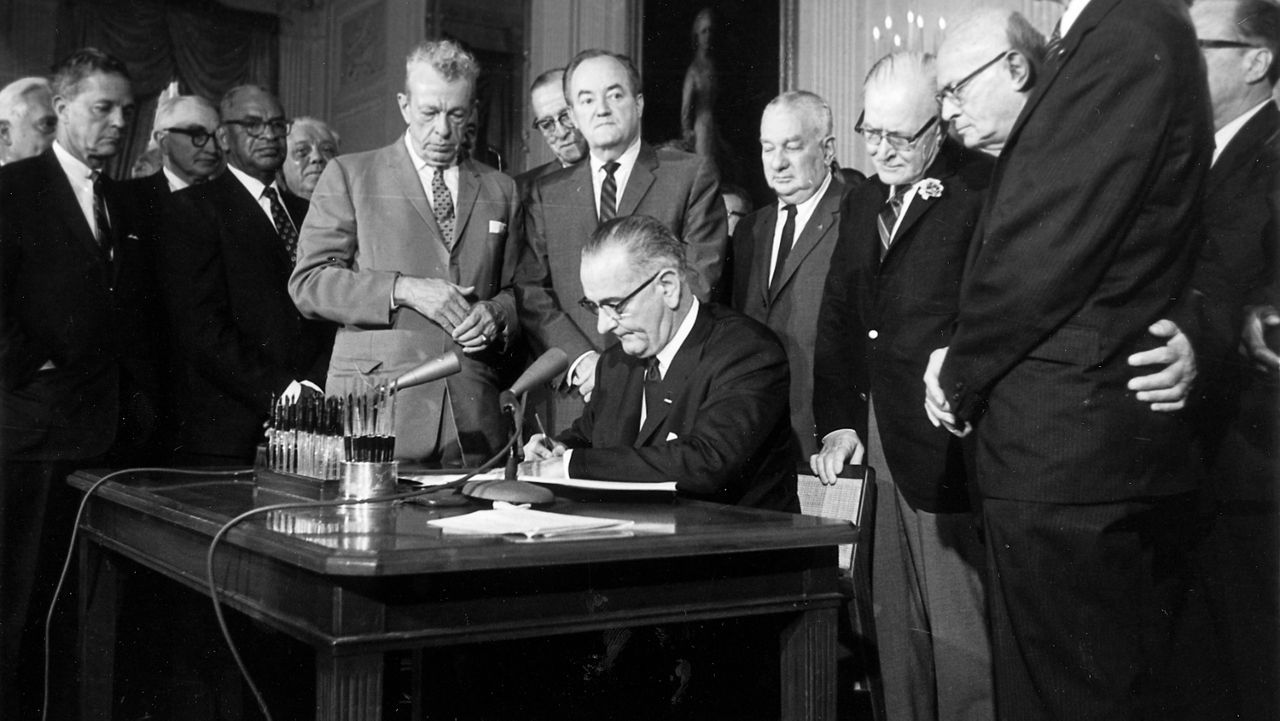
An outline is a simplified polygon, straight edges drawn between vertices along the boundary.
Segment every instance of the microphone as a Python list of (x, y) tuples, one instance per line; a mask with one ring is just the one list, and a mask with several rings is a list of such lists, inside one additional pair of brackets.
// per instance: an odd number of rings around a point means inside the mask
[(529, 366), (508, 390), (502, 391), (499, 397), (500, 408), (504, 411), (513, 411), (519, 406), (519, 397), (533, 387), (548, 381), (567, 370), (569, 363), (568, 355), (559, 348), (551, 348), (545, 352)]
[(427, 361), (401, 375), (392, 382), (390, 387), (394, 390), (401, 390), (437, 380), (461, 372), (461, 361), (456, 351), (450, 350), (438, 357)]

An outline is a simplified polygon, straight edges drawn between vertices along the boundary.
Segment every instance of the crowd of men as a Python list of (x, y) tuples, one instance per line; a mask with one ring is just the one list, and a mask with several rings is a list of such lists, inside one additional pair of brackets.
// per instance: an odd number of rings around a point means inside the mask
[[(875, 175), (838, 168), (830, 106), (811, 91), (782, 92), (759, 117), (761, 171), (776, 197), (751, 213), (744, 193), (721, 187), (709, 159), (642, 140), (643, 82), (629, 57), (590, 49), (533, 81), (528, 102), (554, 160), (514, 178), (469, 158), (464, 146), (481, 70), (473, 55), (452, 40), (424, 41), (409, 54), (398, 102), (407, 130), (382, 149), (339, 156), (337, 134), (318, 119), (290, 117), (265, 87), (233, 87), (217, 103), (187, 95), (161, 100), (152, 137), (162, 169), (126, 183), (105, 177), (133, 122), (134, 102), (125, 65), (95, 48), (76, 51), (48, 79), (24, 78), (0, 90), (0, 464), (0, 714), (30, 718), (38, 703), (43, 624), (79, 498), (62, 480), (79, 467), (251, 465), (272, 399), (288, 394), (361, 392), (452, 349), (461, 352), (461, 372), (402, 393), (396, 418), (396, 458), (438, 466), (477, 466), (507, 442), (497, 396), (529, 359), (552, 347), (568, 353), (569, 369), (528, 399), (547, 427), (523, 448), (533, 474), (676, 483), (681, 496), (795, 512), (798, 464), (831, 484), (849, 462), (874, 467), (878, 484), (872, 562), (876, 652), (888, 719), (1277, 719), (1280, 576), (1277, 433), (1280, 398), (1278, 235), (1280, 4), (1268, 0), (1070, 0), (1048, 40), (1015, 12), (978, 9), (949, 28), (936, 56), (898, 52), (877, 60), (864, 81), (858, 127)], [(70, 620), (54, 644), (72, 643)], [(54, 671), (75, 674), (66, 653)]]

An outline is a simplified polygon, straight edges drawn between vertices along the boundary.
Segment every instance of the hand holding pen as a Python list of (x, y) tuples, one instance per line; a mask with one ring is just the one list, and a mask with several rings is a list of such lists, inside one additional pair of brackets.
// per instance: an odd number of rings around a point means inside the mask
[(542, 460), (562, 456), (568, 448), (554, 441), (547, 433), (539, 415), (535, 413), (535, 419), (539, 432), (530, 437), (523, 450), (526, 459), (530, 461)]

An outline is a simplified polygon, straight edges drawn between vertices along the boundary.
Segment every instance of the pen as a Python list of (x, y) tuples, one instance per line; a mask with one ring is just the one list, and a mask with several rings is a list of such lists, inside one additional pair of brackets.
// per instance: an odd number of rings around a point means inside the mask
[(549, 436), (541, 419), (539, 414), (535, 412), (534, 417), (540, 433), (542, 436), (542, 445), (548, 449), (554, 451), (554, 445)]

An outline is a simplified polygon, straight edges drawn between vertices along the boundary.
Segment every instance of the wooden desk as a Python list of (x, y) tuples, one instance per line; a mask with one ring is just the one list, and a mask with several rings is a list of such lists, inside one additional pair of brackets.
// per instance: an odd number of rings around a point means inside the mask
[[(516, 639), (612, 628), (774, 615), (786, 622), (752, 626), (782, 628), (778, 641), (783, 719), (831, 719), (835, 715), (837, 610), (841, 600), (837, 586), (836, 545), (853, 541), (857, 532), (850, 524), (810, 517), (688, 501), (637, 504), (556, 502), (549, 510), (630, 519), (637, 523), (632, 537), (554, 542), (515, 542), (504, 538), (445, 536), (425, 523), (432, 518), (475, 510), (471, 507), (435, 510), (423, 506), (382, 504), (303, 512), (291, 519), (254, 517), (231, 530), (217, 550), (215, 574), (224, 604), (306, 643), (316, 651), (316, 719), (381, 719), (385, 652), (481, 641)], [(249, 475), (239, 480), (141, 473), (111, 479), (96, 491), (81, 525), (81, 587), (84, 597), (85, 719), (110, 716), (117, 607), (114, 590), (124, 580), (114, 561), (123, 555), (201, 593), (206, 592), (205, 556), (212, 536), (230, 518), (254, 507), (300, 499), (258, 486)], [(269, 529), (280, 522), (318, 526), (321, 533), (295, 536)], [(104, 473), (78, 472), (69, 482), (83, 492)]]

